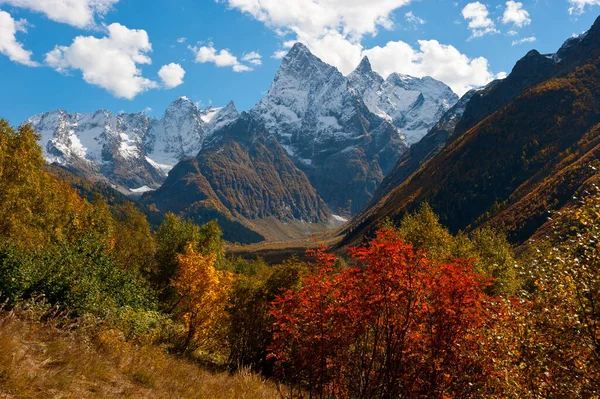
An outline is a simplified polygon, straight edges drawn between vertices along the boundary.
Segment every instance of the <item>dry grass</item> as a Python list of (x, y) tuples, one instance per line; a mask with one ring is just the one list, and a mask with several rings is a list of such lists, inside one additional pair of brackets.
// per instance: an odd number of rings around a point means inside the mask
[(139, 347), (123, 341), (118, 332), (97, 330), (93, 333), (83, 328), (68, 329), (58, 327), (55, 322), (41, 322), (3, 311), (0, 315), (0, 398), (160, 398), (281, 398), (278, 387), (256, 375), (245, 371), (232, 375), (225, 373), (211, 373), (192, 362), (167, 355), (157, 347), (147, 346)]

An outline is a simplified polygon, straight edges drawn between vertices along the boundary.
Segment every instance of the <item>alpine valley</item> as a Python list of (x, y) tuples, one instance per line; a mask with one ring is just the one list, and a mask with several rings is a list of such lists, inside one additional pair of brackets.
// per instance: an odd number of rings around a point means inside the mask
[[(600, 16), (593, 23), (589, 11), (600, 8), (600, 0), (561, 0), (563, 15), (553, 2), (498, 0), (495, 4), (398, 0), (230, 0), (177, 2), (176, 11), (143, 0), (0, 0), (0, 60), (7, 116), (20, 118), (56, 105), (133, 110), (160, 104), (158, 114), (99, 111), (56, 110), (32, 116), (18, 128), (0, 116), (0, 398), (383, 399), (600, 398)], [(97, 31), (50, 50), (42, 64), (35, 33), (70, 17), (74, 29), (88, 9)], [(219, 107), (200, 107), (186, 90), (219, 98)], [(119, 7), (124, 23), (148, 24), (148, 30), (111, 23)], [(214, 42), (188, 40), (208, 31), (216, 33)], [(547, 51), (519, 51), (534, 41)], [(23, 89), (27, 89), (28, 108), (17, 105)], [(236, 45), (228, 49), (224, 28)], [(340, 65), (340, 71), (314, 54)], [(228, 100), (232, 89), (238, 106)]]
[(60, 110), (33, 116), (27, 120), (41, 136), (40, 142), (46, 161), (91, 180), (107, 184), (127, 195), (141, 197), (140, 201), (157, 216), (170, 212), (202, 224), (216, 218), (222, 223), (227, 240), (243, 242), (299, 237), (338, 225), (359, 212), (371, 199), (385, 176), (391, 172), (402, 154), (438, 122), (439, 118), (454, 106), (458, 98), (445, 84), (428, 77), (420, 79), (395, 73), (384, 79), (372, 70), (367, 57), (348, 77), (318, 58), (299, 42), (287, 53), (266, 96), (253, 109), (240, 114), (232, 102), (221, 108), (200, 109), (185, 96), (174, 100), (160, 119), (150, 118), (143, 113), (130, 114), (99, 111), (89, 114), (73, 114)]
[[(366, 56), (352, 73), (346, 76), (311, 53), (302, 43), (295, 44), (284, 58), (270, 88), (262, 100), (247, 112), (239, 113), (232, 102), (221, 108), (200, 109), (185, 96), (172, 102), (159, 120), (142, 114), (113, 114), (105, 110), (85, 115), (58, 110), (31, 117), (28, 121), (41, 136), (45, 161), (92, 181), (106, 184), (137, 200), (151, 220), (160, 221), (168, 211), (201, 224), (218, 219), (227, 240), (240, 243), (297, 239), (344, 225), (342, 245), (359, 243), (386, 217), (397, 221), (426, 201), (453, 232), (487, 226), (503, 229), (514, 243), (523, 243), (545, 225), (547, 212), (568, 206), (573, 195), (585, 188), (595, 174), (588, 164), (595, 158), (594, 130), (598, 115), (595, 103), (595, 70), (600, 40), (598, 21), (587, 33), (571, 38), (554, 54), (527, 53), (505, 79), (496, 80), (459, 98), (443, 83), (429, 77), (419, 78), (393, 73), (385, 78), (374, 72)], [(578, 108), (578, 98), (586, 96), (586, 109)]]

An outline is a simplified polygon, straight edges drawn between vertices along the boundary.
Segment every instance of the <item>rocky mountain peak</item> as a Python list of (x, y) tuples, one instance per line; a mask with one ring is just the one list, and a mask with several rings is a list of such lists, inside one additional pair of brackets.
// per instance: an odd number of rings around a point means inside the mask
[(373, 72), (372, 67), (370, 61), (367, 56), (364, 56), (358, 66), (355, 70), (356, 73), (368, 74), (372, 72)]
[(392, 73), (385, 80), (378, 74), (371, 69), (368, 59), (363, 59), (360, 66), (348, 76), (351, 89), (362, 99), (371, 112), (392, 122), (406, 137), (410, 145), (418, 142), (459, 99), (446, 84), (430, 77), (418, 78), (398, 73)]
[(212, 135), (215, 132), (221, 129), (239, 118), (240, 114), (232, 100), (224, 107), (219, 108), (209, 107), (201, 112), (201, 118), (205, 124), (204, 129), (206, 133), (207, 137)]
[(289, 80), (296, 81), (300, 79), (306, 82), (319, 82), (324, 78), (334, 75), (344, 76), (336, 68), (324, 62), (316, 56), (302, 43), (296, 43), (284, 58), (278, 71), (275, 77), (273, 85), (277, 87), (277, 83), (283, 80)]

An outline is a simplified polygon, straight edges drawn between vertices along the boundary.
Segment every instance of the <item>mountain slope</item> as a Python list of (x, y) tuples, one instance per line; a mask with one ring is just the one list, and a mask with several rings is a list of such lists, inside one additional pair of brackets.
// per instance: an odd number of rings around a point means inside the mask
[(396, 73), (391, 74), (386, 80), (372, 70), (370, 62), (365, 56), (358, 67), (348, 77), (352, 90), (363, 99), (370, 111), (389, 120), (402, 131), (409, 144), (417, 143), (459, 99), (447, 85), (430, 77), (418, 78)]
[[(354, 242), (369, 231), (380, 218), (387, 216), (397, 219), (424, 201), (429, 202), (445, 224), (454, 231), (486, 224), (504, 227), (513, 242), (519, 243), (528, 238), (545, 222), (548, 210), (562, 207), (594, 172), (588, 164), (594, 158), (597, 136), (597, 125), (600, 121), (600, 19), (586, 35), (570, 47), (568, 54), (562, 58), (541, 56), (536, 52), (530, 52), (521, 63), (532, 62), (541, 68), (533, 74), (546, 75), (542, 82), (527, 89), (507, 105), (475, 124), (477, 110), (482, 116), (490, 109), (482, 106), (463, 116), (456, 128), (476, 124), (464, 133), (455, 136), (447, 146), (409, 178), (384, 196), (381, 200), (353, 223), (344, 242)], [(517, 87), (497, 84), (493, 89), (498, 104), (513, 95)], [(485, 96), (473, 97), (468, 104), (479, 101), (491, 103)], [(518, 83), (521, 75), (517, 73), (511, 80)], [(540, 57), (552, 62), (552, 68), (544, 61)]]
[(106, 179), (123, 190), (145, 186), (157, 186), (162, 179), (162, 173), (143, 157), (143, 137), (151, 122), (144, 113), (115, 115), (108, 111), (100, 111), (89, 114), (69, 114), (64, 111), (53, 111), (32, 117), (28, 121), (41, 137), (40, 143), (47, 163), (56, 163), (92, 179), (102, 180)]
[(252, 117), (262, 122), (270, 132), (274, 134), (288, 154), (307, 175), (317, 191), (334, 213), (348, 215), (356, 213), (368, 202), (384, 175), (390, 171), (400, 155), (407, 147), (404, 137), (391, 122), (369, 111), (362, 99), (350, 89), (348, 80), (335, 68), (323, 62), (312, 54), (304, 45), (297, 43), (284, 59), (268, 94), (249, 112)]
[(464, 95), (453, 107), (449, 109), (433, 127), (420, 141), (412, 145), (406, 152), (402, 154), (398, 162), (391, 173), (386, 176), (378, 188), (371, 203), (375, 203), (396, 187), (400, 185), (421, 167), (426, 162), (440, 152), (454, 135), (457, 122), (461, 119), (466, 107), (476, 90), (471, 90)]
[(215, 133), (196, 157), (182, 161), (172, 170), (161, 188), (143, 196), (142, 202), (163, 212), (170, 211), (200, 223), (208, 221), (216, 217), (224, 224), (225, 238), (231, 241), (253, 242), (261, 238), (255, 233), (251, 233), (253, 219), (273, 218), (282, 221), (300, 220), (312, 223), (324, 223), (328, 221), (329, 212), (304, 173), (297, 169), (276, 139), (258, 122), (247, 114), (243, 114), (238, 120)]
[[(556, 55), (542, 55), (534, 50), (519, 60), (506, 79), (493, 81), (483, 88), (468, 92), (451, 108), (421, 140), (404, 153), (392, 172), (386, 176), (375, 195), (373, 201), (378, 201), (396, 187), (402, 183), (414, 173), (428, 160), (437, 154), (450, 142), (460, 136), (490, 115), (507, 105), (526, 89), (552, 76), (555, 72), (556, 63), (560, 58)], [(570, 47), (575, 39), (569, 39), (557, 54), (565, 55), (564, 49)]]

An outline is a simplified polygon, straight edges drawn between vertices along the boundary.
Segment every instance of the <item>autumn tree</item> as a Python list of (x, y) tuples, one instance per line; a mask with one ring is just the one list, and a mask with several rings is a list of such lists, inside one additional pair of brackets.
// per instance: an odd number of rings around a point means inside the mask
[(523, 271), (526, 278), (525, 288), (518, 298), (510, 302), (504, 325), (504, 341), (511, 358), (504, 365), (508, 379), (512, 381), (510, 393), (521, 397), (599, 397), (600, 390), (600, 196), (596, 187), (581, 198), (575, 206), (554, 215), (553, 234), (549, 236), (547, 241), (534, 243), (530, 255), (523, 259)]
[(200, 347), (209, 347), (223, 337), (216, 332), (225, 325), (227, 314), (225, 310), (232, 280), (231, 273), (224, 271), (215, 270), (216, 253), (204, 255), (197, 250), (193, 244), (189, 243), (186, 247), (184, 253), (177, 256), (178, 268), (175, 278), (171, 282), (171, 286), (176, 290), (176, 306), (174, 311), (176, 315), (185, 325), (185, 332), (177, 349), (182, 352), (190, 351)]
[(156, 250), (156, 243), (149, 224), (144, 214), (139, 211), (133, 203), (129, 202), (124, 204), (114, 206), (112, 212), (116, 221), (115, 232), (114, 256), (118, 264), (125, 268), (138, 270), (144, 272), (147, 276), (154, 268), (154, 257)]
[(520, 283), (516, 272), (517, 264), (512, 249), (504, 235), (487, 227), (480, 228), (468, 233), (460, 233), (454, 236), (440, 222), (438, 217), (427, 203), (423, 203), (417, 211), (406, 215), (401, 221), (399, 226), (395, 229), (403, 240), (417, 249), (424, 250), (432, 260), (445, 261), (455, 258), (472, 259), (474, 269), (478, 272), (493, 279), (493, 284), (486, 289), (489, 294), (511, 295), (516, 293)]
[(260, 260), (249, 262), (239, 258), (229, 259), (231, 269), (235, 274), (235, 279), (227, 308), (229, 319), (227, 335), (227, 347), (229, 354), (229, 363), (232, 368), (249, 367), (268, 376), (273, 375), (273, 361), (267, 358), (268, 352), (267, 348), (271, 344), (273, 336), (273, 317), (269, 314), (270, 304), (282, 291), (294, 288), (298, 285), (300, 278), (306, 270), (306, 265), (294, 257), (279, 265), (271, 266)]
[(290, 382), (299, 384), (316, 397), (352, 397), (371, 398), (420, 397), (449, 397), (472, 396), (484, 390), (487, 370), (486, 362), (476, 355), (480, 347), (479, 334), (484, 334), (488, 297), (484, 292), (489, 280), (474, 271), (472, 262), (464, 260), (436, 261), (404, 242), (394, 230), (383, 229), (369, 245), (350, 251), (359, 266), (343, 270), (334, 269), (335, 258), (322, 251), (316, 252), (316, 273), (304, 279), (299, 290), (289, 290), (274, 300), (272, 313), (275, 319), (275, 331), (272, 352)]

